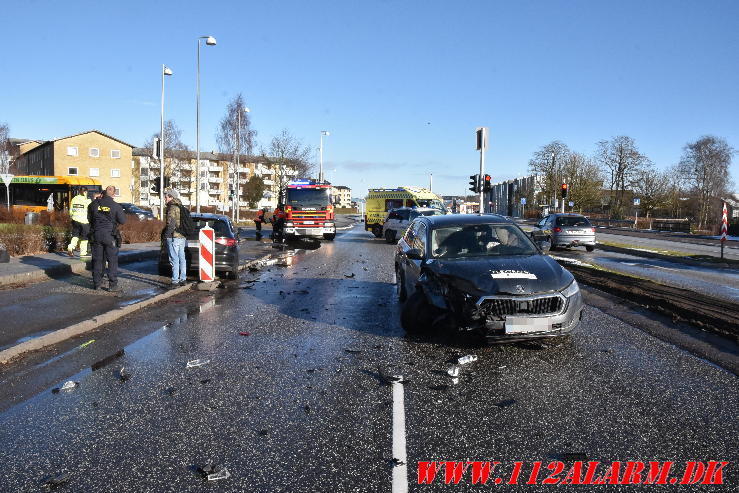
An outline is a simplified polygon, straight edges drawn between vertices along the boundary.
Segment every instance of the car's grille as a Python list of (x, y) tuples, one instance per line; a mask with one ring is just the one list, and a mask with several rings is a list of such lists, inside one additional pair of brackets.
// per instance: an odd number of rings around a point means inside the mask
[(496, 298), (486, 299), (480, 304), (480, 308), (487, 317), (501, 318), (508, 315), (541, 315), (554, 314), (559, 312), (563, 309), (564, 300), (558, 296), (544, 296), (546, 297), (518, 299), (514, 297), (508, 298)]
[(298, 212), (294, 210), (291, 214), (292, 219), (323, 219), (326, 215), (326, 211), (302, 211)]

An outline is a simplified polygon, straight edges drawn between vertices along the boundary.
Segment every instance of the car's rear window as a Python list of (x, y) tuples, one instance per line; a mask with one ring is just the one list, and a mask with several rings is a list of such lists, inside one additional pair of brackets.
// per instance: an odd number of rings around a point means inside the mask
[(587, 218), (580, 216), (559, 216), (556, 220), (556, 226), (573, 227), (590, 227), (591, 225)]
[(228, 226), (225, 221), (217, 219), (211, 219), (193, 218), (193, 222), (198, 230), (206, 226), (206, 224), (211, 227), (215, 231), (215, 235), (223, 237), (223, 236), (230, 237), (231, 233)]

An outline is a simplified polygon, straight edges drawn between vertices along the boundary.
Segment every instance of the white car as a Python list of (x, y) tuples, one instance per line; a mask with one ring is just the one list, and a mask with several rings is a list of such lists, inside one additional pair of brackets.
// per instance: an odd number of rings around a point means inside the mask
[(401, 207), (389, 211), (383, 225), (383, 235), (387, 243), (396, 243), (405, 233), (410, 223), (416, 218), (420, 216), (425, 216), (444, 215), (443, 211), (431, 208), (421, 208)]

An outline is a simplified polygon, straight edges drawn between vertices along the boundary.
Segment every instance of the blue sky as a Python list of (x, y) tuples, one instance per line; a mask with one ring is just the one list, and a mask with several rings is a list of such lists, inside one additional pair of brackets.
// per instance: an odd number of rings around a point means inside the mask
[[(324, 166), (333, 183), (351, 185), (355, 196), (363, 195), (368, 187), (428, 184), (428, 173), (434, 173), (434, 191), (458, 195), (466, 189), (468, 175), (477, 172), (478, 154), (474, 149), (474, 129), (481, 124), (492, 128), (486, 167), (495, 181), (525, 175), (531, 154), (551, 140), (560, 139), (579, 152), (592, 153), (597, 141), (623, 134), (633, 137), (642, 151), (662, 169), (678, 161), (685, 143), (706, 134), (718, 135), (739, 149), (739, 1), (361, 1), (115, 2), (3, 1), (4, 54), (0, 59), (0, 120), (10, 124), (12, 137), (49, 139), (96, 128), (139, 146), (159, 127), (160, 67), (163, 62), (175, 71), (167, 81), (166, 114), (184, 130), (183, 139), (195, 147), (195, 64), (197, 35), (210, 34), (218, 39), (217, 47), (203, 47), (201, 71), (202, 97), (201, 150), (215, 149), (215, 130), (229, 99), (239, 92), (244, 93), (259, 140), (265, 144), (284, 127), (317, 149), (320, 129), (332, 132), (325, 142)], [(732, 168), (733, 180), (739, 186), (739, 155)]]

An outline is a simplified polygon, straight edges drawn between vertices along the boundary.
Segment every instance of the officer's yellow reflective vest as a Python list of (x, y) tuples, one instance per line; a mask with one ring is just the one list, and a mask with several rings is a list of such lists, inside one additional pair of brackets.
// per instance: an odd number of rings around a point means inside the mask
[(88, 207), (91, 201), (87, 196), (83, 195), (77, 195), (72, 198), (70, 206), (70, 216), (72, 220), (84, 224), (88, 224)]

